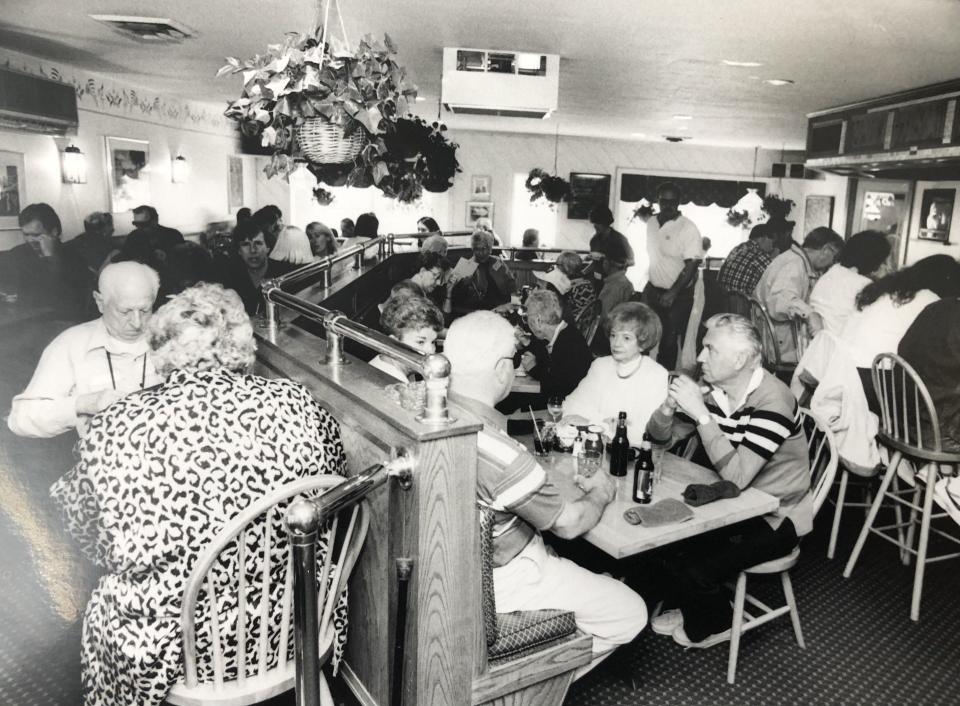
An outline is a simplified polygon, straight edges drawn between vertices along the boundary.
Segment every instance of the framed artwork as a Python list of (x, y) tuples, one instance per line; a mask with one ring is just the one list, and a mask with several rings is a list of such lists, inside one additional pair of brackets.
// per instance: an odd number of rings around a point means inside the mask
[(466, 203), (466, 214), (465, 221), (468, 228), (474, 227), (478, 219), (486, 217), (490, 219), (492, 224), (494, 213), (494, 204), (488, 201), (484, 202), (478, 202), (472, 201)]
[(473, 175), (471, 178), (471, 199), (476, 200), (490, 200), (491, 177), (484, 175)]
[(149, 164), (150, 160), (149, 142), (140, 140), (106, 136), (107, 167), (110, 209), (111, 213), (121, 213), (129, 211), (141, 204), (150, 204), (151, 200)]
[(22, 153), (6, 151), (0, 151), (0, 230), (19, 230), (18, 215), (21, 209), (25, 205), (24, 174), (24, 159)]
[(920, 239), (933, 240), (943, 242), (948, 242), (952, 218), (952, 213), (956, 196), (956, 189), (926, 189), (923, 194), (920, 217), (920, 227), (918, 235)]
[(803, 226), (804, 231), (808, 233), (815, 228), (820, 226), (831, 227), (834, 204), (834, 197), (822, 195), (808, 195), (805, 200), (805, 206)]
[(567, 206), (567, 218), (577, 220), (587, 219), (591, 210), (598, 205), (608, 206), (611, 184), (611, 175), (607, 174), (577, 173), (570, 173), (570, 193)]
[(241, 157), (237, 156), (228, 156), (228, 209), (237, 209), (243, 206), (243, 161)]

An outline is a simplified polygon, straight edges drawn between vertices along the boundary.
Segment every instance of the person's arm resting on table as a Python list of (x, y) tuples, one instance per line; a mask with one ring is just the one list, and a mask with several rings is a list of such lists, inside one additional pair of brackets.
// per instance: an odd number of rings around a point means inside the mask
[(607, 473), (599, 472), (589, 478), (583, 477), (578, 477), (578, 485), (586, 492), (582, 497), (574, 501), (565, 502), (561, 512), (550, 529), (554, 534), (563, 539), (573, 539), (591, 530), (599, 521), (607, 505), (613, 500), (615, 493), (615, 488)]

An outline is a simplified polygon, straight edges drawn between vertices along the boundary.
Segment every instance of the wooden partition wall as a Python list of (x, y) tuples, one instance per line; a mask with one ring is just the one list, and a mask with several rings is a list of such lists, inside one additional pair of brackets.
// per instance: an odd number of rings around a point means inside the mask
[(417, 459), (412, 489), (404, 491), (393, 482), (381, 488), (371, 497), (371, 524), (366, 543), (350, 583), (348, 644), (342, 671), (349, 686), (363, 705), (389, 706), (391, 698), (397, 598), (396, 559), (405, 557), (413, 560), (413, 572), (409, 587), (403, 679), (403, 704), (411, 706), (471, 704), (473, 680), (486, 669), (480, 613), (480, 577), (477, 510), (475, 505), (477, 437), (481, 422), (461, 409), (452, 411), (458, 420), (444, 428), (424, 426), (387, 397), (382, 388), (394, 380), (349, 355), (347, 366), (323, 366), (324, 343), (314, 335), (288, 324), (272, 343), (258, 335), (257, 373), (269, 377), (285, 377), (301, 382), (339, 420), (350, 474), (389, 458), (397, 449), (405, 448)]

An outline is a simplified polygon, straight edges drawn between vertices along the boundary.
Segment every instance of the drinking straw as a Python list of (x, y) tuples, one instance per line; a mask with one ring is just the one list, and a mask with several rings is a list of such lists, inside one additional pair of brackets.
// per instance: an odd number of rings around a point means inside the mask
[(533, 424), (533, 429), (536, 436), (542, 447), (543, 443), (542, 437), (539, 432), (537, 421), (531, 406), (528, 407), (528, 408)]

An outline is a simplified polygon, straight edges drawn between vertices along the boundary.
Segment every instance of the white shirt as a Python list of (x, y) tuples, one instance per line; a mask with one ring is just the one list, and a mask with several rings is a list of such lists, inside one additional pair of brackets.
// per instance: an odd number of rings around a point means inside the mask
[(884, 295), (861, 311), (855, 311), (848, 319), (841, 336), (841, 342), (846, 345), (852, 361), (857, 368), (870, 368), (875, 357), (881, 353), (896, 353), (900, 342), (909, 327), (924, 308), (940, 298), (930, 290), (919, 290), (911, 301), (901, 305), (895, 305), (890, 295)]
[(649, 261), (649, 280), (655, 287), (670, 288), (674, 283), (684, 268), (684, 261), (689, 259), (702, 260), (704, 255), (701, 235), (695, 224), (683, 214), (661, 225), (655, 216), (647, 220), (647, 239), (646, 243)]
[(643, 356), (638, 369), (631, 375), (622, 379), (617, 373), (618, 365), (611, 356), (604, 356), (593, 361), (586, 376), (564, 401), (563, 410), (565, 415), (577, 415), (585, 418), (592, 423), (604, 424), (608, 433), (612, 433), (619, 411), (626, 411), (628, 435), (634, 445), (639, 443), (646, 428), (647, 422), (654, 411), (666, 399), (668, 387), (668, 371), (648, 356)]
[(66, 329), (45, 348), (28, 387), (13, 399), (8, 425), (15, 434), (28, 437), (52, 437), (75, 428), (83, 436), (87, 419), (76, 412), (76, 397), (89, 393), (113, 389), (126, 394), (161, 382), (150, 359), (146, 336), (133, 344), (113, 338), (107, 331), (101, 318)]
[(815, 284), (810, 294), (809, 303), (813, 310), (823, 318), (824, 329), (835, 336), (839, 336), (848, 318), (856, 309), (856, 298), (860, 291), (871, 282), (869, 278), (839, 264), (834, 264)]

